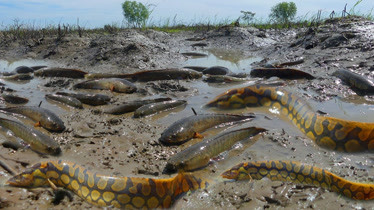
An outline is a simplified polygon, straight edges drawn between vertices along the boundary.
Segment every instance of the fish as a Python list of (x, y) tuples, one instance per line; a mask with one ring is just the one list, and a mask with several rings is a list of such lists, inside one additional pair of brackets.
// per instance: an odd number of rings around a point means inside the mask
[(83, 106), (81, 102), (77, 99), (73, 97), (60, 95), (54, 94), (47, 94), (44, 96), (48, 99), (60, 102), (61, 103), (71, 106), (76, 108), (83, 109)]
[(123, 79), (115, 78), (103, 78), (105, 79), (90, 80), (75, 84), (72, 88), (85, 89), (93, 89), (106, 90), (110, 90), (114, 92), (125, 93), (132, 93), (136, 91), (137, 87), (132, 83), (127, 80)]
[(173, 100), (169, 101), (166, 101), (153, 103), (141, 106), (141, 107), (135, 110), (133, 118), (138, 118), (147, 116), (160, 112), (172, 109), (182, 105), (186, 105), (184, 104), (188, 103), (184, 100)]
[(34, 71), (44, 68), (48, 67), (49, 66), (42, 65), (38, 65), (36, 66), (31, 66), (30, 68), (34, 70)]
[(19, 66), (12, 71), (16, 74), (24, 74), (33, 73), (34, 71), (34, 69), (27, 66)]
[(266, 66), (263, 67), (268, 68), (283, 68), (288, 66), (292, 66), (304, 63), (304, 58), (300, 58), (300, 59), (293, 61), (286, 62), (282, 63), (274, 61), (275, 62), (270, 62), (264, 65)]
[(58, 186), (73, 192), (85, 201), (93, 205), (103, 207), (110, 207), (130, 209), (161, 209), (170, 208), (177, 199), (188, 192), (209, 187), (212, 181), (200, 178), (191, 173), (180, 173), (173, 177), (164, 179), (136, 177), (122, 177), (103, 175), (90, 170), (76, 163), (63, 160), (48, 161), (37, 163), (7, 180), (5, 184), (7, 186), (27, 188), (48, 187), (56, 188)]
[(225, 75), (206, 75), (206, 78), (203, 80), (209, 83), (232, 83), (243, 82), (250, 81), (246, 78), (241, 78)]
[(343, 178), (327, 170), (314, 166), (301, 163), (296, 161), (282, 160), (270, 160), (266, 161), (253, 161), (241, 163), (222, 173), (221, 176), (226, 179), (241, 180), (260, 180), (265, 177), (266, 177), (273, 181), (292, 182), (296, 184), (309, 185), (323, 188), (330, 191), (338, 193), (346, 197), (356, 200), (370, 200), (374, 199), (374, 184), (366, 183), (353, 182)]
[(60, 95), (73, 97), (82, 102), (80, 103), (91, 105), (93, 106), (104, 105), (108, 104), (111, 99), (109, 96), (102, 94), (94, 94), (76, 93), (58, 92), (55, 93), (58, 95)]
[(242, 88), (231, 89), (218, 96), (207, 104), (204, 107), (215, 107), (221, 109), (242, 109), (246, 107), (266, 107), (278, 110), (280, 114), (286, 117), (302, 132), (309, 138), (313, 140), (318, 146), (332, 150), (348, 152), (374, 151), (374, 122), (360, 122), (341, 119), (328, 116), (324, 114), (320, 114), (316, 112), (300, 97), (280, 87), (269, 85), (256, 84)]
[(243, 115), (221, 114), (199, 114), (197, 115), (193, 115), (186, 118), (183, 118), (175, 122), (163, 131), (159, 140), (162, 144), (169, 145), (176, 145), (184, 143), (190, 139), (198, 137), (202, 138), (203, 137), (200, 133), (208, 129), (219, 125), (237, 122), (242, 121), (248, 121), (255, 117), (254, 115)]
[(5, 102), (13, 104), (24, 104), (29, 102), (29, 99), (12, 94), (4, 93), (3, 93), (2, 92), (1, 97)]
[(255, 77), (265, 77), (263, 78), (278, 77), (284, 79), (312, 79), (316, 78), (312, 75), (308, 73), (297, 69), (287, 68), (254, 68), (256, 69), (252, 69), (250, 73), (250, 76)]
[(374, 86), (373, 82), (369, 80), (358, 74), (357, 74), (345, 69), (341, 69), (336, 71), (333, 73), (333, 76), (337, 77), (343, 81), (343, 83), (344, 83), (351, 87), (351, 89), (357, 93), (359, 95), (374, 95)]
[[(168, 160), (164, 170), (169, 173), (174, 172), (179, 170), (184, 171), (191, 171), (202, 168), (208, 165), (211, 158), (215, 157), (221, 153), (225, 151), (230, 149), (236, 143), (243, 140), (254, 136), (262, 132), (266, 131), (266, 129), (254, 127), (247, 127), (249, 128), (244, 128), (226, 132), (207, 139), (191, 146), (182, 151), (177, 153)], [(250, 143), (251, 144), (255, 143), (257, 140), (252, 139)]]
[(43, 77), (57, 77), (76, 78), (84, 78), (84, 76), (88, 73), (79, 69), (64, 68), (56, 67), (48, 67), (46, 68), (42, 68), (38, 70), (34, 71), (34, 76)]
[(184, 53), (180, 53), (185, 56), (200, 57), (207, 57), (208, 55), (204, 53), (194, 52), (182, 52)]
[(94, 79), (111, 78), (119, 78), (130, 79), (132, 78), (127, 75), (129, 74), (122, 74), (106, 73), (89, 73), (85, 75), (85, 78), (88, 79)]
[(190, 69), (200, 72), (202, 72), (207, 68), (209, 67), (197, 66), (185, 66), (182, 68)]
[(0, 118), (0, 126), (1, 126), (12, 131), (16, 137), (18, 137), (28, 144), (32, 150), (37, 152), (39, 153), (51, 155), (60, 155), (62, 151), (58, 143), (51, 138), (45, 134), (31, 127), (25, 125), (19, 122), (11, 120), (4, 118)]
[(227, 68), (222, 66), (213, 66), (211, 67), (210, 67), (202, 71), (203, 74), (216, 75), (226, 75), (232, 72)]
[(31, 119), (36, 122), (35, 126), (41, 126), (46, 129), (50, 131), (57, 132), (61, 132), (66, 129), (64, 123), (56, 114), (49, 110), (41, 107), (33, 106), (18, 106), (14, 107), (0, 108), (0, 110), (7, 112), (19, 114), (27, 117)]
[(133, 81), (142, 82), (154, 81), (161, 80), (174, 80), (179, 79), (177, 80), (186, 79), (197, 79), (202, 77), (202, 73), (194, 70), (188, 69), (178, 69), (172, 68), (170, 69), (165, 69), (155, 70), (143, 71), (131, 74), (127, 74), (129, 78)]
[(128, 112), (132, 112), (134, 111), (140, 107), (147, 104), (159, 102), (168, 101), (173, 100), (170, 98), (155, 98), (157, 99), (138, 100), (127, 102), (118, 105), (114, 105), (107, 107), (103, 110), (103, 112), (109, 114), (118, 115), (123, 114)]
[(30, 74), (24, 73), (18, 73), (20, 74), (15, 74), (7, 76), (2, 76), (1, 79), (2, 79), (10, 81), (28, 80), (34, 79), (32, 78), (34, 77)]

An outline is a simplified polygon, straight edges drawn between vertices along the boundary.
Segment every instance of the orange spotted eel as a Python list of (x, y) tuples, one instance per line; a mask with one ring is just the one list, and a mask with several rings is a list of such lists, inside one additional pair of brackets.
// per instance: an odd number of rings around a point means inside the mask
[(367, 150), (374, 151), (374, 123), (368, 123), (345, 120), (322, 115), (315, 112), (299, 97), (284, 90), (283, 88), (270, 85), (254, 85), (242, 88), (232, 89), (220, 95), (206, 105), (208, 107), (215, 107), (225, 109), (236, 109), (248, 107), (258, 107), (262, 106), (276, 109), (282, 114), (286, 116), (304, 133), (318, 145), (322, 147), (334, 150), (350, 152), (366, 151)]
[(6, 184), (9, 186), (31, 188), (40, 187), (57, 186), (65, 188), (72, 191), (86, 201), (94, 205), (103, 207), (108, 206), (113, 206), (119, 208), (169, 208), (178, 197), (191, 190), (205, 188), (209, 185), (208, 181), (197, 178), (190, 173), (180, 173), (174, 177), (166, 179), (140, 178), (138, 177), (116, 177), (100, 175), (89, 171), (83, 167), (71, 162), (59, 160), (60, 161), (51, 161), (38, 163), (21, 173), (9, 179)]
[(312, 185), (326, 189), (343, 195), (349, 198), (357, 200), (369, 200), (374, 199), (374, 184), (369, 184), (353, 182), (342, 178), (330, 172), (320, 168), (309, 165), (305, 165), (294, 161), (281, 161), (275, 160), (273, 161), (256, 161), (241, 163), (224, 172), (221, 176), (224, 178), (238, 180), (246, 180), (254, 179), (259, 180), (266, 177), (274, 181), (287, 181), (299, 184)]

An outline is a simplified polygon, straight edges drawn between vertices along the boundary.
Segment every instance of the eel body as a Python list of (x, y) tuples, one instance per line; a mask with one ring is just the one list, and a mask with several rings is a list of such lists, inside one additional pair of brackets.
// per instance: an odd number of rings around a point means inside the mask
[(50, 181), (56, 186), (62, 187), (72, 191), (84, 200), (94, 205), (103, 207), (112, 206), (119, 208), (131, 209), (136, 208), (169, 208), (177, 198), (189, 191), (207, 188), (210, 182), (196, 177), (190, 173), (181, 173), (171, 178), (161, 179), (134, 177), (119, 177), (100, 175), (89, 170), (75, 163), (61, 160), (56, 161), (50, 161), (38, 163), (21, 173), (9, 179), (5, 184), (9, 186), (29, 188), (42, 187), (46, 187), (51, 186)]
[(323, 188), (343, 195), (349, 198), (357, 200), (369, 200), (374, 199), (374, 184), (360, 183), (347, 180), (335, 174), (323, 169), (314, 166), (303, 164), (299, 162), (286, 160), (284, 161), (275, 160), (271, 161), (256, 161), (241, 163), (224, 172), (221, 176), (228, 179), (241, 180), (254, 179), (259, 180), (266, 177), (274, 181), (292, 182), (298, 184), (311, 185)]
[(258, 107), (263, 106), (275, 109), (281, 114), (287, 116), (289, 120), (318, 145), (322, 147), (334, 150), (350, 152), (366, 151), (367, 150), (374, 151), (374, 123), (359, 122), (340, 119), (318, 114), (311, 109), (305, 101), (301, 98), (292, 93), (288, 92), (282, 88), (269, 85), (253, 85), (244, 88), (232, 89), (220, 95), (205, 106), (210, 107), (215, 107), (225, 109), (236, 109), (248, 107)]

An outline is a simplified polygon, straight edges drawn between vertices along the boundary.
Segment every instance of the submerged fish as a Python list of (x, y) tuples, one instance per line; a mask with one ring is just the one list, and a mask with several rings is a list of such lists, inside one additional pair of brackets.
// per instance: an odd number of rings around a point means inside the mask
[[(177, 153), (169, 159), (165, 167), (165, 172), (174, 172), (178, 170), (189, 171), (195, 170), (201, 168), (209, 164), (210, 159), (229, 149), (236, 143), (243, 140), (256, 135), (262, 132), (266, 131), (266, 129), (253, 127), (247, 127), (249, 128), (240, 129), (223, 133), (193, 145), (182, 151)], [(251, 144), (252, 144), (256, 141), (252, 141)]]
[(21, 123), (11, 120), (3, 118), (0, 118), (0, 126), (1, 126), (12, 131), (13, 132), (15, 136), (20, 138), (28, 144), (29, 144), (30, 148), (35, 151), (40, 153), (54, 155), (58, 155), (61, 153), (61, 149), (56, 141), (55, 141), (48, 136), (41, 132), (31, 127), (29, 127)]
[(61, 95), (73, 97), (77, 99), (82, 103), (94, 106), (100, 105), (104, 105), (108, 103), (112, 99), (108, 96), (103, 94), (94, 94), (76, 93), (58, 92), (56, 92), (57, 95)]
[(115, 78), (103, 78), (105, 79), (90, 80), (86, 81), (76, 84), (73, 86), (74, 88), (89, 89), (112, 90), (111, 91), (122, 93), (132, 93), (136, 91), (137, 89), (135, 85), (127, 80), (123, 79)]
[(26, 98), (25, 98), (11, 94), (6, 93), (2, 93), (1, 96), (2, 100), (3, 98), (5, 102), (13, 104), (23, 104), (28, 103), (29, 100)]
[(342, 80), (345, 84), (349, 85), (353, 91), (354, 91), (359, 95), (373, 95), (374, 93), (374, 87), (373, 83), (362, 76), (345, 69), (341, 69), (336, 71), (332, 74)]
[(312, 75), (308, 73), (297, 69), (285, 68), (257, 68), (251, 70), (250, 75), (253, 77), (262, 77), (269, 78), (275, 76), (273, 77), (278, 77), (284, 79), (301, 79), (305, 78), (308, 79), (312, 79), (316, 78)]
[(142, 100), (138, 100), (122, 103), (124, 104), (114, 105), (110, 106), (105, 108), (103, 112), (109, 114), (119, 115), (122, 114), (129, 112), (133, 112), (134, 111), (140, 107), (147, 104), (159, 102), (168, 101), (173, 100), (170, 98), (157, 98), (155, 99)]
[(174, 108), (178, 106), (185, 105), (187, 102), (184, 100), (170, 100), (172, 101), (168, 101), (158, 102), (150, 104), (144, 105), (137, 109), (134, 113), (134, 118), (144, 117), (150, 115), (163, 111), (165, 111)]
[(47, 77), (57, 77), (76, 78), (84, 78), (84, 75), (88, 73), (78, 69), (63, 68), (57, 67), (52, 67), (50, 68), (44, 68), (34, 71), (34, 76)]
[(171, 68), (173, 69), (165, 69), (155, 70), (143, 71), (131, 74), (127, 74), (133, 81), (144, 82), (160, 80), (165, 80), (186, 79), (197, 79), (202, 77), (202, 73), (194, 70), (188, 69), (175, 69)]
[(194, 52), (182, 52), (184, 53), (180, 53), (185, 56), (202, 57), (207, 57), (208, 55), (204, 53)]
[(163, 143), (168, 145), (179, 144), (183, 143), (195, 137), (202, 137), (200, 133), (212, 127), (226, 123), (231, 123), (240, 121), (249, 120), (256, 117), (252, 115), (246, 116), (242, 115), (222, 114), (202, 114), (200, 115), (193, 115), (189, 117), (181, 119), (177, 121), (167, 128), (161, 135), (159, 141)]
[(18, 106), (16, 107), (0, 108), (0, 110), (23, 115), (37, 122), (35, 126), (41, 126), (46, 129), (50, 131), (60, 132), (64, 130), (65, 130), (64, 122), (54, 113), (50, 110), (35, 106)]
[(47, 94), (44, 96), (48, 99), (60, 102), (67, 105), (77, 108), (82, 109), (83, 107), (81, 102), (77, 99), (73, 97), (60, 95), (54, 94)]

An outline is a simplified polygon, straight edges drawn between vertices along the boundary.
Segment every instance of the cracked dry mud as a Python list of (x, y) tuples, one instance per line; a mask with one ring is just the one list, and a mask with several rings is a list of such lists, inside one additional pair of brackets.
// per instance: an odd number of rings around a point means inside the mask
[[(42, 40), (10, 40), (0, 34), (0, 49), (1, 59), (12, 62), (25, 59), (53, 66), (78, 68), (91, 73), (105, 72), (112, 73), (131, 73), (145, 69), (178, 68), (184, 66), (187, 59), (181, 52), (200, 52), (211, 49), (234, 52), (236, 57), (259, 57), (261, 61), (256, 62), (242, 70), (246, 73), (253, 67), (272, 61), (291, 61), (303, 57), (305, 62), (296, 67), (317, 77), (313, 80), (296, 80), (286, 81), (287, 88), (308, 101), (314, 109), (325, 112), (335, 117), (360, 121), (373, 122), (374, 109), (372, 96), (358, 96), (331, 74), (337, 69), (347, 68), (372, 80), (374, 68), (374, 23), (360, 18), (348, 18), (340, 21), (328, 21), (317, 28), (311, 28), (280, 30), (263, 30), (241, 27), (226, 27), (204, 32), (192, 32), (168, 33), (150, 30), (124, 30), (115, 34), (102, 35), (96, 34), (68, 35), (60, 41), (56, 41), (56, 37), (46, 37)], [(106, 175), (150, 177), (169, 177), (162, 174), (166, 162), (170, 156), (197, 141), (192, 141), (184, 145), (168, 147), (162, 145), (157, 141), (163, 130), (175, 121), (192, 114), (191, 106), (199, 113), (213, 112), (202, 108), (204, 104), (229, 88), (245, 86), (245, 84), (225, 85), (208, 85), (200, 80), (192, 81), (169, 81), (142, 83), (135, 83), (144, 90), (140, 93), (130, 94), (121, 94), (102, 91), (85, 91), (109, 94), (112, 98), (111, 103), (160, 96), (187, 100), (189, 104), (184, 108), (146, 118), (134, 119), (131, 114), (117, 115), (108, 115), (101, 112), (103, 106), (85, 106), (83, 110), (79, 110), (45, 102), (45, 106), (58, 113), (65, 123), (67, 131), (57, 134), (50, 134), (62, 147), (63, 153), (62, 157), (42, 157), (29, 150), (14, 151), (0, 146), (0, 153), (12, 167), (19, 171), (24, 170), (24, 166), (12, 160), (24, 161), (30, 164), (49, 159), (64, 159), (76, 162), (92, 170)], [(270, 131), (258, 137), (258, 142), (247, 148), (244, 141), (199, 172), (210, 178), (217, 177), (222, 171), (238, 163), (250, 160), (279, 159), (295, 160), (321, 167), (353, 181), (373, 182), (374, 166), (374, 156), (370, 153), (349, 154), (325, 150), (317, 146), (286, 119), (259, 108), (244, 111), (259, 113), (254, 121), (239, 125), (264, 127)], [(291, 209), (310, 208), (369, 209), (373, 207), (373, 202), (351, 200), (319, 188), (302, 186), (288, 183), (275, 182), (265, 179), (252, 182), (219, 182), (209, 188), (189, 193), (178, 200), (172, 208), (179, 209), (236, 209), (262, 208), (278, 209), (286, 208)], [(4, 187), (0, 187), (0, 208), (21, 209), (42, 209), (46, 208), (63, 209), (95, 208), (75, 195), (72, 203), (66, 198), (59, 204), (55, 206), (51, 203), (53, 197), (51, 189), (36, 189), (30, 190)], [(37, 95), (70, 88), (76, 81), (72, 79), (50, 78), (41, 79), (35, 78), (33, 84), (37, 90), (33, 91), (22, 88), (16, 93), (27, 95), (37, 94), (29, 105), (36, 105), (44, 95)], [(185, 40), (192, 37), (205, 37), (202, 42), (208, 46), (190, 46), (199, 42)], [(204, 135), (212, 135), (227, 128), (219, 128), (206, 131)], [(0, 181), (3, 182), (11, 176), (0, 169)], [(1, 66), (1, 71), (11, 71), (8, 66)], [(271, 78), (266, 81), (284, 81), (276, 78)], [(23, 119), (25, 123), (31, 125), (30, 121)]]

